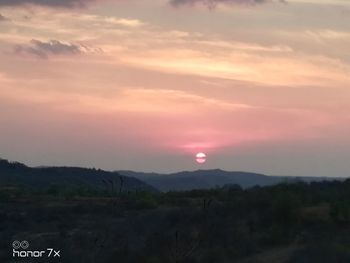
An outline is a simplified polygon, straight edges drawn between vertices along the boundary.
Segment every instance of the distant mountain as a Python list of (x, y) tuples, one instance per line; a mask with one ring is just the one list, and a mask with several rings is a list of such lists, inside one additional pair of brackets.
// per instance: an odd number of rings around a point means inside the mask
[(95, 190), (104, 190), (114, 192), (114, 193), (132, 191), (142, 191), (159, 192), (158, 190), (138, 179), (121, 175), (116, 172), (109, 172), (98, 169), (93, 169), (70, 167), (42, 167), (32, 168), (20, 163), (10, 162), (6, 160), (0, 159), (0, 186), (14, 186), (12, 185), (27, 187), (34, 189), (44, 189), (53, 185), (74, 188), (83, 187)]
[(147, 173), (128, 171), (118, 171), (120, 174), (137, 178), (145, 182), (162, 191), (180, 191), (198, 189), (206, 189), (213, 188), (217, 186), (221, 187), (227, 185), (237, 184), (243, 188), (247, 188), (255, 186), (266, 186), (273, 185), (284, 182), (304, 181), (305, 182), (320, 181), (341, 180), (340, 178), (320, 177), (301, 177), (279, 176), (270, 176), (262, 174), (245, 172), (232, 172), (217, 169), (213, 170), (200, 170), (189, 172), (189, 171), (170, 174)]
[(262, 174), (245, 172), (231, 172), (218, 169), (212, 170), (207, 170), (187, 171), (169, 174), (146, 173), (130, 171), (126, 171), (110, 172), (98, 169), (92, 169), (73, 167), (40, 167), (32, 168), (23, 164), (0, 159), (0, 186), (21, 186), (36, 189), (45, 189), (51, 186), (62, 186), (70, 188), (75, 188), (82, 187), (97, 190), (105, 190), (116, 193), (131, 191), (148, 191), (152, 192), (165, 191), (181, 191), (197, 189), (207, 189), (235, 184), (245, 188), (256, 186), (267, 186), (285, 182), (289, 182), (302, 181), (306, 182), (319, 181), (344, 180), (340, 178), (322, 177), (304, 177), (270, 176)]

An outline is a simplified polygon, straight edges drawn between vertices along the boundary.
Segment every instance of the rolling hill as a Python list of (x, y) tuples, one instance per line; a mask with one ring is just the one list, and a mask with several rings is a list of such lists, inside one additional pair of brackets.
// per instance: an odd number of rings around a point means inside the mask
[(301, 177), (271, 176), (255, 173), (235, 171), (224, 171), (219, 169), (207, 170), (187, 171), (169, 174), (148, 173), (129, 171), (121, 171), (111, 172), (98, 169), (93, 169), (74, 167), (29, 167), (23, 164), (0, 159), (0, 186), (14, 186), (12, 185), (27, 187), (34, 189), (46, 189), (52, 186), (59, 186), (69, 188), (76, 188), (81, 187), (94, 190), (99, 190), (117, 193), (132, 191), (149, 191), (151, 192), (184, 191), (196, 189), (207, 189), (229, 185), (238, 185), (244, 188), (248, 188), (256, 186), (269, 186), (284, 182), (289, 182), (302, 181), (306, 182), (319, 181), (343, 180), (339, 178), (323, 177)]
[(75, 188), (82, 187), (94, 190), (103, 190), (117, 193), (131, 191), (143, 191), (158, 192), (158, 190), (138, 179), (121, 175), (116, 172), (110, 172), (98, 169), (93, 169), (70, 167), (44, 167), (32, 168), (20, 163), (10, 162), (6, 160), (0, 159), (0, 185), (4, 187), (9, 186), (21, 186), (34, 189), (44, 189), (54, 185), (57, 186)]
[(218, 169), (212, 170), (199, 170), (190, 172), (190, 171), (168, 174), (147, 173), (128, 171), (118, 171), (120, 174), (137, 178), (162, 191), (181, 191), (197, 189), (207, 189), (219, 186), (220, 187), (227, 185), (237, 184), (243, 188), (247, 188), (255, 186), (266, 186), (273, 185), (284, 182), (304, 181), (305, 182), (320, 181), (341, 180), (340, 178), (320, 177), (299, 177), (277, 176), (270, 176), (262, 174), (236, 171), (225, 171)]

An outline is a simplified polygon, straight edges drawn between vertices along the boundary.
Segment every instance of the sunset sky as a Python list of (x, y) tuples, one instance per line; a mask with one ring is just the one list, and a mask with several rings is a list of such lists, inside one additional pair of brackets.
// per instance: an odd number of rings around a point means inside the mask
[[(251, 0), (5, 0), (0, 0), (0, 157), (33, 165), (60, 165), (94, 167), (110, 170), (125, 170), (166, 172), (215, 168), (250, 171), (279, 175), (330, 176), (350, 176), (350, 0), (295, 0), (285, 1)], [(203, 166), (195, 163), (196, 152), (207, 153), (207, 161)]]

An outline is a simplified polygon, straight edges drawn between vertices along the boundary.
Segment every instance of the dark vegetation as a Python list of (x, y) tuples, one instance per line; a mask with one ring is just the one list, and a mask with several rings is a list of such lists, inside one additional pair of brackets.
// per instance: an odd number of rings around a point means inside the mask
[(62, 257), (58, 262), (86, 263), (105, 262), (186, 263), (205, 262), (274, 263), (324, 263), (350, 263), (350, 180), (341, 181), (283, 183), (278, 185), (243, 189), (236, 184), (212, 189), (162, 193), (143, 190), (131, 191), (91, 188), (84, 185), (68, 189), (63, 185), (52, 185), (46, 188), (37, 188), (15, 183), (7, 184), (1, 183), (0, 190), (0, 262), (52, 262), (46, 259), (18, 260), (12, 259), (11, 244), (14, 240), (29, 240), (31, 249), (37, 250), (53, 247), (61, 250)]

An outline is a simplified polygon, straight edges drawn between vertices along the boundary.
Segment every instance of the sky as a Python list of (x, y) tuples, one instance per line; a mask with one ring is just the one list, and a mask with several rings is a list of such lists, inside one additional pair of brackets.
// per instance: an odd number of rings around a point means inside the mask
[[(216, 168), (235, 171), (249, 171), (275, 175), (316, 176), (349, 176), (350, 136), (350, 0), (296, 0), (284, 1), (262, 0), (0, 0), (0, 157), (34, 166), (42, 165), (95, 167), (110, 170), (127, 170), (163, 172)], [(197, 152), (205, 152), (208, 160), (201, 166), (194, 161)]]

